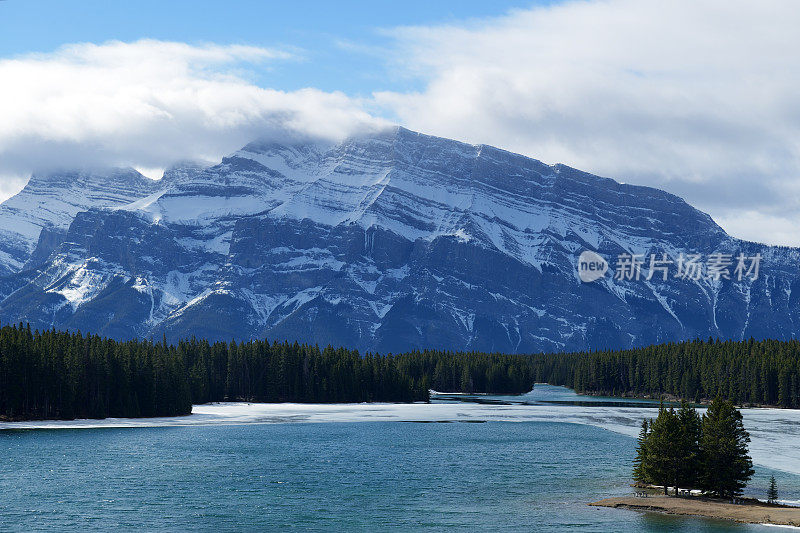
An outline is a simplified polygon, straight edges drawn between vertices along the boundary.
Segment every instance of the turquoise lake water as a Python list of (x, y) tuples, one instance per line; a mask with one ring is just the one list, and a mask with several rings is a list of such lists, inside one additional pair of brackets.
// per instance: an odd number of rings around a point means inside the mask
[[(431, 423), (380, 422), (335, 422), (228, 425), (184, 427), (24, 430), (0, 431), (0, 452), (3, 466), (0, 481), (0, 531), (60, 530), (237, 531), (271, 530), (358, 531), (681, 531), (773, 531), (765, 527), (589, 507), (586, 503), (603, 497), (631, 493), (628, 484), (635, 442), (632, 438), (591, 426), (544, 422)], [(798, 476), (779, 474), (783, 498), (800, 499)], [(759, 468), (749, 492), (762, 495), (770, 472)]]

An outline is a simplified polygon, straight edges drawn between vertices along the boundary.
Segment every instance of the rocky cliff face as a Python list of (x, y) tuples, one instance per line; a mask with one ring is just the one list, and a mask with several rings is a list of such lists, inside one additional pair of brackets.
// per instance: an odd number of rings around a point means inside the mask
[(77, 213), (93, 207), (120, 206), (131, 202), (155, 190), (155, 181), (146, 178), (133, 169), (113, 169), (106, 171), (81, 171), (57, 172), (41, 175), (34, 175), (20, 193), (0, 204), (0, 275), (5, 275), (23, 270), (34, 251), (43, 228), (48, 232), (43, 237), (42, 247), (38, 255), (46, 260), (45, 250), (52, 239), (50, 234), (65, 232)]
[[(798, 250), (744, 242), (731, 238), (708, 217), (674, 196), (655, 189), (625, 185), (559, 165), (554, 166), (487, 146), (473, 146), (397, 128), (331, 145), (316, 143), (252, 143), (209, 169), (187, 166), (170, 170), (160, 182), (104, 181), (104, 202), (73, 202), (59, 211), (59, 216), (6, 262), (7, 276), (0, 278), (0, 320), (30, 322), (31, 326), (82, 329), (120, 338), (162, 336), (175, 339), (192, 335), (216, 339), (263, 337), (348, 346), (384, 352), (426, 347), (488, 351), (523, 352), (630, 346), (703, 336), (792, 338), (800, 329)], [(701, 254), (704, 258), (713, 253), (761, 255), (760, 276), (728, 279), (647, 278), (647, 264), (640, 279), (614, 280), (616, 258), (621, 254), (664, 255)], [(611, 271), (597, 282), (581, 283), (575, 266), (579, 253), (592, 249), (611, 262)], [(35, 215), (10, 200), (0, 208), (10, 232), (22, 235)], [(0, 250), (16, 250), (13, 238), (2, 237)], [(44, 196), (65, 198), (54, 184)]]

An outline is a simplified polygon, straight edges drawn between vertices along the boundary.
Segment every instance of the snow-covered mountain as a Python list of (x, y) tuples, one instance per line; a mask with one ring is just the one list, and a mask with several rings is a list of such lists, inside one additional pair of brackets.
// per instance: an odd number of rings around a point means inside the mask
[(21, 271), (33, 254), (43, 229), (50, 232), (61, 233), (65, 232), (77, 213), (93, 207), (117, 206), (127, 204), (153, 191), (156, 183), (132, 169), (112, 169), (107, 171), (85, 171), (59, 172), (33, 176), (23, 190), (0, 205), (0, 275)]
[[(798, 250), (750, 243), (731, 238), (706, 215), (674, 196), (655, 189), (625, 185), (560, 165), (552, 166), (489, 146), (474, 146), (397, 128), (332, 144), (309, 142), (254, 142), (212, 167), (183, 166), (172, 169), (157, 183), (124, 171), (89, 179), (95, 186), (75, 186), (75, 179), (50, 180), (43, 189), (35, 181), (0, 208), (7, 231), (0, 239), (7, 276), (0, 278), (0, 321), (29, 321), (32, 326), (79, 329), (119, 337), (202, 337), (218, 339), (263, 337), (350, 346), (364, 350), (397, 351), (424, 347), (521, 352), (637, 345), (702, 336), (791, 338), (800, 330)], [(613, 260), (620, 254), (704, 254), (717, 253), (762, 255), (758, 279), (664, 279), (615, 280)], [(611, 273), (597, 282), (581, 283), (576, 270), (577, 256), (589, 249), (612, 261)], [(65, 200), (76, 187), (83, 193), (80, 200)]]

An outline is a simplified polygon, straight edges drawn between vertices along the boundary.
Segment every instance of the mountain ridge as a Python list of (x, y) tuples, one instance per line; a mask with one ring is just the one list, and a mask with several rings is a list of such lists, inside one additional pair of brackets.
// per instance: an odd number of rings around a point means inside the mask
[(0, 204), (0, 271), (0, 275), (20, 271), (35, 248), (42, 228), (52, 228), (66, 230), (72, 219), (77, 213), (90, 207), (120, 205), (128, 203), (139, 195), (155, 186), (155, 182), (145, 177), (132, 168), (114, 168), (110, 169), (58, 171), (34, 174), (20, 192)]
[[(799, 329), (797, 249), (772, 247), (731, 238), (708, 216), (676, 196), (654, 188), (623, 184), (560, 164), (554, 165), (485, 145), (471, 145), (396, 128), (333, 142), (256, 140), (211, 166), (188, 164), (168, 170), (161, 181), (125, 193), (110, 205), (73, 206), (71, 223), (44, 230), (23, 266), (0, 279), (0, 321), (29, 321), (37, 328), (57, 327), (93, 331), (120, 338), (160, 336), (176, 339), (193, 335), (215, 339), (267, 337), (383, 351), (435, 348), (524, 352), (631, 346), (703, 336), (791, 338)], [(613, 261), (619, 254), (761, 253), (765, 276), (756, 280), (615, 280), (613, 263), (608, 276), (590, 284), (580, 283), (576, 268), (577, 254), (590, 249)]]

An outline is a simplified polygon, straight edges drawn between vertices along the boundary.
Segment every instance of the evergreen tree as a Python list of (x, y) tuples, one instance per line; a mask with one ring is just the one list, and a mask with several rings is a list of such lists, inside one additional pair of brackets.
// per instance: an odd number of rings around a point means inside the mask
[(768, 489), (767, 494), (768, 503), (773, 504), (777, 502), (778, 496), (778, 491), (776, 481), (773, 474), (770, 479), (770, 484)]
[(649, 428), (647, 418), (642, 421), (640, 432), (637, 441), (636, 456), (634, 460), (633, 478), (636, 483), (651, 483), (652, 481), (648, 471), (648, 450), (647, 446), (649, 433)]
[(668, 487), (677, 485), (680, 473), (682, 453), (679, 446), (682, 433), (679, 420), (673, 408), (666, 408), (662, 405), (659, 410), (658, 416), (650, 424), (650, 431), (647, 441), (647, 466), (645, 470), (654, 484), (663, 485), (665, 495), (668, 495)]
[(683, 401), (677, 414), (680, 430), (680, 436), (677, 444), (680, 457), (677, 478), (675, 484), (675, 491), (678, 495), (678, 487), (692, 488), (697, 486), (700, 463), (701, 420), (696, 410)]
[(730, 402), (717, 397), (711, 404), (702, 418), (700, 445), (700, 460), (699, 485), (704, 490), (722, 497), (731, 497), (740, 495), (747, 482), (753, 474), (752, 461), (748, 453), (749, 434), (743, 426), (741, 413)]
[(680, 489), (701, 487), (708, 492), (727, 497), (739, 494), (752, 474), (751, 462), (747, 454), (747, 443), (749, 439), (741, 423), (741, 414), (728, 402), (717, 400), (710, 407), (707, 414), (701, 419), (694, 408), (683, 401), (678, 412), (661, 406), (656, 420), (643, 421), (639, 435), (633, 474), (635, 482), (663, 485), (666, 495), (668, 486), (672, 486), (676, 495), (680, 495)]

